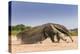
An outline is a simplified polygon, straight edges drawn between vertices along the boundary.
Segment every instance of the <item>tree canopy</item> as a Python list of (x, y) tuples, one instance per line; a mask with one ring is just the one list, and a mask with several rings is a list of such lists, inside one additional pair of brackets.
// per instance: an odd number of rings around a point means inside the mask
[(24, 29), (28, 29), (32, 27), (28, 26), (26, 26), (22, 24), (18, 24), (20, 25), (11, 26), (11, 30), (14, 31), (23, 31)]

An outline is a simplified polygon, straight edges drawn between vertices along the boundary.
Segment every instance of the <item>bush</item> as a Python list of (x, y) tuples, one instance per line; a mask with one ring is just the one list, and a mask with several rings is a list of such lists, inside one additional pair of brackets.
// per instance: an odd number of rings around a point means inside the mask
[(78, 32), (70, 32), (71, 36), (78, 36)]
[(31, 27), (30, 26), (26, 26), (22, 24), (17, 25), (8, 27), (12, 29), (10, 30), (9, 31), (10, 34), (11, 32), (10, 36), (13, 35), (17, 35), (19, 32), (30, 29)]

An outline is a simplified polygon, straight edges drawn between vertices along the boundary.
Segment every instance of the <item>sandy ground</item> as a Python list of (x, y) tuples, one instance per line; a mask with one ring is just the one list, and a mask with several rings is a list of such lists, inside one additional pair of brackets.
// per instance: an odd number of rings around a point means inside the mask
[(75, 42), (71, 43), (73, 42), (67, 43), (61, 40), (60, 43), (52, 43), (50, 39), (49, 38), (43, 41), (41, 45), (40, 43), (34, 44), (19, 44), (19, 41), (16, 41), (16, 37), (13, 37), (15, 38), (11, 37), (14, 38), (12, 40), (11, 44), (12, 42), (11, 49), (12, 53), (16, 54), (14, 53), (19, 52), (26, 52), (39, 51), (46, 51), (59, 50), (64, 50), (73, 49), (77, 49), (78, 47), (78, 41), (77, 36), (74, 36), (72, 37), (74, 41)]

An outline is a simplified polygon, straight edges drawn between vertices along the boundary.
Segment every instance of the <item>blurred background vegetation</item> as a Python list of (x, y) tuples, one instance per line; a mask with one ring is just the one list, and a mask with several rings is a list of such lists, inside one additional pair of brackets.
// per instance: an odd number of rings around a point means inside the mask
[(76, 29), (70, 29), (70, 32), (71, 36), (78, 36), (78, 28), (74, 28)]
[[(26, 30), (28, 30), (32, 28), (31, 26), (26, 26), (22, 24), (18, 24), (20, 25), (10, 26), (8, 26), (12, 29), (9, 30), (10, 36), (15, 36), (20, 32)], [(78, 36), (78, 29), (76, 28), (68, 30), (70, 31), (71, 36)]]
[(8, 27), (12, 29), (9, 29), (9, 33), (12, 33), (10, 35), (14, 36), (18, 34), (20, 32), (31, 28), (31, 26), (26, 26), (22, 24), (18, 24), (20, 25), (10, 26)]

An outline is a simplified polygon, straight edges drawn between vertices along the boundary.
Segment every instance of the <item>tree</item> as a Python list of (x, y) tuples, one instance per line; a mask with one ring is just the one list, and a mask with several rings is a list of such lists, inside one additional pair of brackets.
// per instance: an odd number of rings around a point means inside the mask
[(20, 31), (27, 30), (31, 28), (31, 26), (26, 26), (22, 24), (19, 24), (15, 26), (11, 26), (11, 30), (14, 31)]
[(23, 31), (25, 29), (25, 25), (21, 24), (20, 25), (16, 25), (16, 27), (15, 28), (19, 31)]
[(11, 30), (20, 31), (22, 31), (26, 28), (25, 25), (21, 24), (14, 26), (11, 27)]

